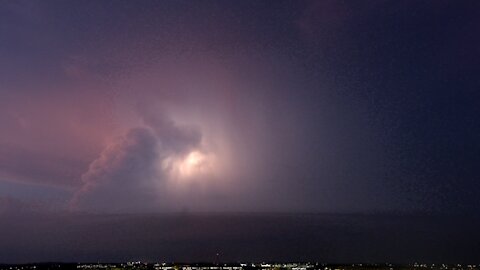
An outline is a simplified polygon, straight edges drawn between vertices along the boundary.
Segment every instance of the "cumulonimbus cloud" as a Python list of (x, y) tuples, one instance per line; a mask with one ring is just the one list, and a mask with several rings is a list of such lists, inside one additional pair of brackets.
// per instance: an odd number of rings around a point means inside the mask
[(70, 204), (73, 209), (97, 212), (117, 212), (156, 211), (159, 207), (160, 197), (163, 193), (161, 189), (168, 177), (168, 168), (159, 169), (159, 164), (168, 157), (182, 155), (199, 146), (201, 139), (201, 134), (198, 130), (191, 127), (178, 126), (164, 114), (154, 114), (150, 111), (142, 110), (141, 115), (144, 120), (145, 127), (130, 128), (124, 135), (108, 146), (100, 154), (90, 165), (88, 171), (82, 175), (82, 186), (74, 195)]

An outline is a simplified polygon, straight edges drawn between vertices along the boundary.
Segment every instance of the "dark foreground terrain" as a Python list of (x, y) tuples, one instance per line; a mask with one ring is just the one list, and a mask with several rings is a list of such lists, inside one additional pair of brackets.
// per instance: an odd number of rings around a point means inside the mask
[(0, 214), (0, 263), (63, 262), (117, 262), (128, 261), (165, 262), (287, 262), (291, 261), (341, 263), (390, 263), (409, 264), (417, 263), (454, 264), (471, 265), (480, 263), (480, 219), (450, 216), (374, 215), (286, 214), (188, 214), (138, 215), (103, 215), (60, 213)]
[(368, 269), (381, 270), (400, 270), (404, 269), (423, 270), (476, 270), (480, 265), (469, 265), (455, 264), (451, 265), (445, 264), (423, 264), (419, 263), (409, 264), (392, 264), (388, 263), (378, 264), (342, 264), (308, 263), (232, 263), (193, 263), (189, 264), (181, 263), (145, 263), (137, 261), (138, 262), (118, 263), (50, 263), (34, 264), (12, 265), (0, 265), (0, 270), (84, 270), (88, 269), (99, 270), (364, 270)]

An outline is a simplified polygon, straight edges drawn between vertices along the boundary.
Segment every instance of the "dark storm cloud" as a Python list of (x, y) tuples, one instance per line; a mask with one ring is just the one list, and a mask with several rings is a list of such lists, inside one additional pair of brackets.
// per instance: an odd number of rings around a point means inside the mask
[(139, 112), (145, 124), (152, 128), (157, 136), (159, 137), (161, 151), (172, 152), (175, 154), (184, 154), (199, 145), (201, 141), (201, 134), (199, 130), (193, 127), (187, 126), (178, 126), (173, 120), (168, 118), (167, 114), (162, 112), (162, 109), (158, 110), (155, 110), (148, 106), (142, 105), (138, 105)]
[(164, 113), (158, 111), (152, 112), (147, 106), (143, 106), (140, 114), (147, 126), (129, 129), (126, 134), (109, 145), (100, 153), (99, 157), (90, 164), (88, 171), (82, 175), (82, 187), (75, 194), (71, 202), (72, 209), (99, 212), (115, 212), (156, 211), (167, 208), (167, 199), (162, 197), (167, 194), (165, 187), (165, 182), (168, 178), (169, 168), (162, 163), (167, 158), (184, 156), (200, 145), (201, 133), (194, 128), (179, 126)]
[(157, 139), (149, 129), (141, 128), (130, 129), (122, 138), (107, 147), (96, 160), (91, 163), (87, 172), (82, 175), (83, 186), (75, 195), (71, 203), (74, 209), (83, 209), (96, 212), (111, 211), (132, 211), (152, 207), (152, 202), (155, 197), (153, 181), (160, 179), (155, 179), (155, 162), (157, 159), (156, 147)]

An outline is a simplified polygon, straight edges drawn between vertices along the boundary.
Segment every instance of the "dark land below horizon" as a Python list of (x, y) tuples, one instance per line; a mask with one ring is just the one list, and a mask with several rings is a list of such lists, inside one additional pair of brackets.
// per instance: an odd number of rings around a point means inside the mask
[(412, 264), (416, 262), (441, 264), (478, 264), (480, 245), (480, 218), (438, 215), (378, 214), (316, 214), (258, 213), (254, 214), (240, 213), (181, 213), (159, 214), (127, 214), (47, 213), (22, 213), (18, 214), (4, 214), (0, 220), (0, 263), (77, 262), (125, 262), (129, 261), (194, 263), (199, 262), (292, 262), (359, 263), (381, 263)]

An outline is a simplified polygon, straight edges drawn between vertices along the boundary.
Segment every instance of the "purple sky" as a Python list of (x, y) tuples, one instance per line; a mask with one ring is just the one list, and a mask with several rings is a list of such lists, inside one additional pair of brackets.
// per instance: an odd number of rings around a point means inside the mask
[(480, 113), (479, 79), (480, 41), (480, 2), (474, 1), (83, 1), (18, 1), (0, 0), (0, 215), (23, 214), (128, 214), (192, 212), (383, 213), (457, 215), (474, 218), (479, 215)]
[(0, 188), (0, 196), (50, 208), (102, 212), (239, 211), (363, 212), (382, 211), (461, 213), (477, 212), (480, 208), (475, 196), (477, 190), (479, 145), (475, 137), (479, 122), (476, 68), (479, 20), (474, 11), (477, 2), (465, 1), (459, 4), (449, 1), (399, 3), (378, 1), (359, 3), (335, 1), (226, 2), (208, 1), (201, 3), (178, 1), (153, 2), (39, 1), (2, 1), (0, 19)]

